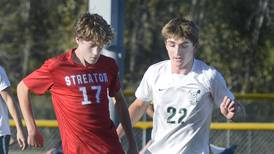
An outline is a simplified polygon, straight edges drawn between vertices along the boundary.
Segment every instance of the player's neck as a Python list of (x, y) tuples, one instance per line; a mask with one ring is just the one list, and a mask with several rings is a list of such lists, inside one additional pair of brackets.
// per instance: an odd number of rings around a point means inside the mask
[(80, 65), (86, 66), (87, 65), (84, 59), (84, 58), (81, 57), (78, 49), (77, 48), (73, 54), (73, 60), (78, 64), (82, 64)]
[(191, 62), (190, 62), (185, 65), (178, 65), (172, 64), (171, 69), (172, 73), (175, 74), (181, 74), (186, 75), (192, 70), (193, 62), (192, 60)]

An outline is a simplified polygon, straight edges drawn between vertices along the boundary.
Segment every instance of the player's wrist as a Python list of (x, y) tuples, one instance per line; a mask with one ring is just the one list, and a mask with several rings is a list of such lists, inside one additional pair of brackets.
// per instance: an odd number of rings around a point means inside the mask
[(29, 135), (33, 135), (37, 133), (37, 131), (38, 131), (36, 126), (30, 126), (32, 127), (27, 127), (27, 131)]

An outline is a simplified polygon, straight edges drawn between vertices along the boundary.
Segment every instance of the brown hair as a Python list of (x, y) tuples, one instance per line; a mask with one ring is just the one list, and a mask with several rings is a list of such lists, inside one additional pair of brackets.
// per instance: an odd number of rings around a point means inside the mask
[(182, 17), (176, 17), (168, 22), (162, 29), (161, 33), (165, 40), (170, 39), (168, 38), (183, 39), (188, 39), (194, 44), (192, 45), (197, 45), (199, 40), (199, 30), (196, 24), (193, 22)]
[(76, 38), (82, 39), (86, 41), (91, 41), (95, 43), (96, 45), (101, 46), (109, 44), (112, 40), (114, 36), (114, 34), (112, 30), (110, 25), (103, 19), (103, 17), (97, 14), (83, 13), (78, 20), (75, 25), (74, 34)]

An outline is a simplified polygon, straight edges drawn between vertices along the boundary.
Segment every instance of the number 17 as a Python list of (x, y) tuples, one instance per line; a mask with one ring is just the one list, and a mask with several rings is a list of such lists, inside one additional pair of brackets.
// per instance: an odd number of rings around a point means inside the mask
[[(85, 105), (93, 103), (88, 99), (87, 91), (86, 87), (79, 87), (79, 91), (83, 92), (82, 93), (83, 97), (82, 105)], [(95, 91), (96, 93), (95, 97), (96, 99), (96, 103), (100, 103), (100, 96), (101, 90), (101, 86), (91, 86), (91, 89)]]

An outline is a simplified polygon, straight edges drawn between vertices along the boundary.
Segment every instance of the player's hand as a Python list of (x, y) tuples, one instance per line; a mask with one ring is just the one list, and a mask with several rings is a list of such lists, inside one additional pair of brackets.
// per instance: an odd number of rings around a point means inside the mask
[(226, 96), (225, 96), (220, 106), (220, 110), (223, 115), (228, 119), (231, 120), (235, 117), (236, 109), (236, 103)]
[(33, 147), (43, 147), (44, 141), (43, 137), (39, 130), (36, 128), (35, 130), (28, 133), (28, 144)]
[(27, 144), (26, 139), (22, 130), (23, 129), (18, 129), (17, 132), (17, 141), (21, 149), (21, 150), (25, 150), (27, 148)]

